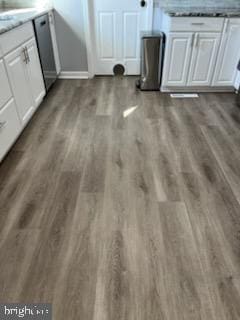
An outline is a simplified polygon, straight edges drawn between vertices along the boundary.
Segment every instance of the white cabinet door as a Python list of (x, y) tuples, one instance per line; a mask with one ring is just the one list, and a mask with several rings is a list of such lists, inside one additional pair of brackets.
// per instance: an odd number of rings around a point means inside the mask
[(8, 79), (5, 68), (4, 63), (2, 59), (0, 59), (0, 109), (4, 106), (7, 101), (12, 97), (11, 89), (10, 88)]
[(31, 87), (31, 91), (35, 106), (36, 107), (38, 107), (42, 100), (45, 95), (45, 89), (39, 57), (36, 42), (34, 38), (25, 44), (26, 49), (27, 47), (28, 58), (28, 62), (26, 65), (28, 73), (29, 80), (29, 84)]
[(213, 83), (214, 86), (233, 86), (236, 78), (237, 70), (237, 65), (240, 58), (240, 19), (238, 18), (227, 19), (221, 43), (220, 50), (217, 62), (216, 69), (214, 76)]
[(21, 125), (16, 109), (14, 101), (14, 99), (12, 99), (8, 101), (8, 103), (1, 109), (0, 110), (0, 161), (2, 160), (6, 153), (14, 142), (18, 136), (21, 130)]
[(5, 57), (5, 60), (14, 96), (18, 111), (19, 115), (23, 125), (27, 123), (31, 116), (34, 111), (34, 104), (31, 93), (31, 88), (29, 84), (28, 74), (26, 66), (27, 62), (22, 47), (20, 47)]
[(210, 86), (212, 83), (213, 75), (214, 73), (216, 60), (218, 52), (221, 34), (219, 33), (210, 33), (204, 32), (202, 33), (196, 33), (195, 36), (193, 49), (191, 62), (190, 66), (188, 82), (188, 86)]
[(170, 33), (167, 38), (167, 42), (165, 56), (163, 75), (162, 86), (172, 86), (176, 87), (178, 86), (183, 87), (181, 86), (186, 86), (192, 49), (193, 38), (194, 34), (185, 32), (181, 33), (180, 32), (176, 33)]

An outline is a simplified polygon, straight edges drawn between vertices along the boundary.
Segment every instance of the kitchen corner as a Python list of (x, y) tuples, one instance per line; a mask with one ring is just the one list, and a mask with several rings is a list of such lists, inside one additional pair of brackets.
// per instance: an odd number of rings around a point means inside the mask
[[(38, 6), (34, 8), (14, 8), (13, 4), (9, 9), (3, 2), (3, 6), (0, 12), (0, 49), (1, 85), (0, 118), (2, 125), (1, 135), (3, 135), (3, 142), (0, 147), (0, 161), (26, 126), (40, 105), (50, 87), (56, 79), (60, 71), (60, 67), (56, 37), (53, 11), (50, 5), (42, 7)], [(6, 92), (1, 92), (3, 87)]]
[(180, 6), (179, 1), (176, 0), (164, 1), (155, 3), (157, 13), (157, 22), (155, 18), (154, 29), (162, 31), (166, 34), (166, 46), (163, 73), (161, 90), (166, 92), (181, 91), (208, 92), (233, 91), (238, 88), (237, 79), (237, 66), (240, 54), (240, 3), (237, 1), (218, 1), (206, 0), (201, 2), (193, 0), (182, 0)]
[(4, 7), (0, 8), (0, 34), (1, 34), (19, 26), (29, 21), (33, 20), (37, 17), (49, 12), (52, 10), (52, 6), (47, 6), (32, 8), (18, 8), (6, 7), (6, 4)]

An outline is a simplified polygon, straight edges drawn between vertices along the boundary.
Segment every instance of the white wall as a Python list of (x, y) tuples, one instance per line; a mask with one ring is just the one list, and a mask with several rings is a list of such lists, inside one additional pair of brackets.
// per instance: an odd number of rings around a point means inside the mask
[(69, 72), (73, 71), (78, 72), (87, 71), (88, 68), (87, 61), (86, 45), (84, 28), (82, 0), (4, 0), (7, 7), (17, 8), (24, 7), (33, 7), (47, 5), (47, 6), (52, 5), (55, 9), (54, 13), (56, 25), (56, 31), (61, 67), (62, 71)]
[(30, 7), (43, 6), (50, 5), (52, 4), (52, 0), (4, 0), (6, 6), (9, 7), (17, 8), (24, 7)]
[(162, 14), (162, 10), (161, 10), (159, 1), (155, 1), (154, 3), (153, 18), (153, 30), (156, 31), (162, 31), (160, 30), (161, 28)]
[(53, 5), (55, 10), (54, 15), (55, 13), (56, 33), (60, 58), (61, 67), (64, 72), (84, 72), (88, 70), (87, 57), (85, 35), (83, 13), (83, 9), (82, 0), (53, 0)]

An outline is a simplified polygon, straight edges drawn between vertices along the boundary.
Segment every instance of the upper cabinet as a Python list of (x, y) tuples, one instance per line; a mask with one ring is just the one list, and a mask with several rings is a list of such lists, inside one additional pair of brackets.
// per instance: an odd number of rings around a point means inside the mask
[(237, 71), (237, 65), (240, 58), (240, 19), (238, 18), (226, 19), (220, 49), (213, 81), (213, 86), (233, 86), (236, 77)]

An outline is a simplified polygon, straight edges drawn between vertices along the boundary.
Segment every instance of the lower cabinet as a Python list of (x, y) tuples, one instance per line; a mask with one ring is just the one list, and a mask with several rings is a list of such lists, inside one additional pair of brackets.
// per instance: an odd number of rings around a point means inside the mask
[(168, 18), (164, 20), (163, 28), (166, 35), (166, 47), (163, 72), (162, 85), (162, 89), (174, 88), (184, 90), (195, 87), (195, 91), (199, 87), (205, 89), (225, 87), (227, 89), (233, 89), (236, 80), (237, 72), (237, 65), (240, 58), (240, 18), (232, 18), (223, 20), (222, 18), (206, 18), (205, 20), (196, 18)]
[(192, 46), (194, 34), (185, 32), (181, 33), (177, 32), (175, 33), (170, 33), (167, 38), (167, 44), (166, 48), (163, 75), (163, 86), (186, 86), (188, 77), (188, 73), (191, 56), (192, 50)]
[(38, 54), (36, 43), (34, 38), (33, 38), (16, 49), (5, 57), (6, 65), (17, 107), (22, 124), (24, 125), (28, 122), (32, 115), (35, 109), (40, 103), (45, 94), (45, 90), (44, 86)]
[(16, 102), (19, 116), (23, 124), (27, 123), (31, 116), (34, 111), (34, 105), (31, 93), (29, 86), (29, 80), (27, 66), (27, 61), (26, 54), (23, 47), (19, 47), (8, 55), (5, 58), (6, 65), (11, 84), (13, 92)]
[(45, 88), (43, 80), (42, 72), (39, 58), (38, 51), (36, 43), (35, 38), (34, 38), (25, 44), (28, 56), (28, 64), (27, 62), (28, 75), (30, 82), (31, 91), (35, 107), (38, 107), (42, 100), (45, 95)]
[(188, 80), (187, 85), (190, 86), (211, 86), (217, 57), (219, 45), (220, 44), (221, 34), (219, 33), (208, 33), (204, 32), (202, 33), (196, 33), (194, 36), (194, 41), (193, 46), (192, 57), (190, 65)]
[(167, 38), (167, 47), (165, 55), (163, 78), (163, 86), (181, 87), (190, 86), (210, 86), (212, 82), (221, 36), (221, 33), (213, 33), (203, 32), (197, 33), (178, 32), (174, 33), (170, 33)]
[(16, 109), (14, 99), (11, 99), (4, 107), (0, 109), (0, 162), (13, 143), (18, 136), (22, 128)]
[(42, 71), (32, 22), (28, 22), (24, 24), (0, 35), (1, 50), (0, 53), (0, 163), (8, 151), (31, 118), (33, 114), (42, 101), (46, 93)]
[(232, 86), (235, 81), (237, 73), (237, 65), (239, 61), (240, 57), (240, 19), (234, 18), (235, 19), (230, 19), (226, 21), (220, 48), (219, 55), (216, 66), (213, 82), (213, 86)]
[(9, 84), (7, 74), (5, 68), (4, 63), (2, 59), (0, 59), (0, 108), (12, 97), (12, 93)]

